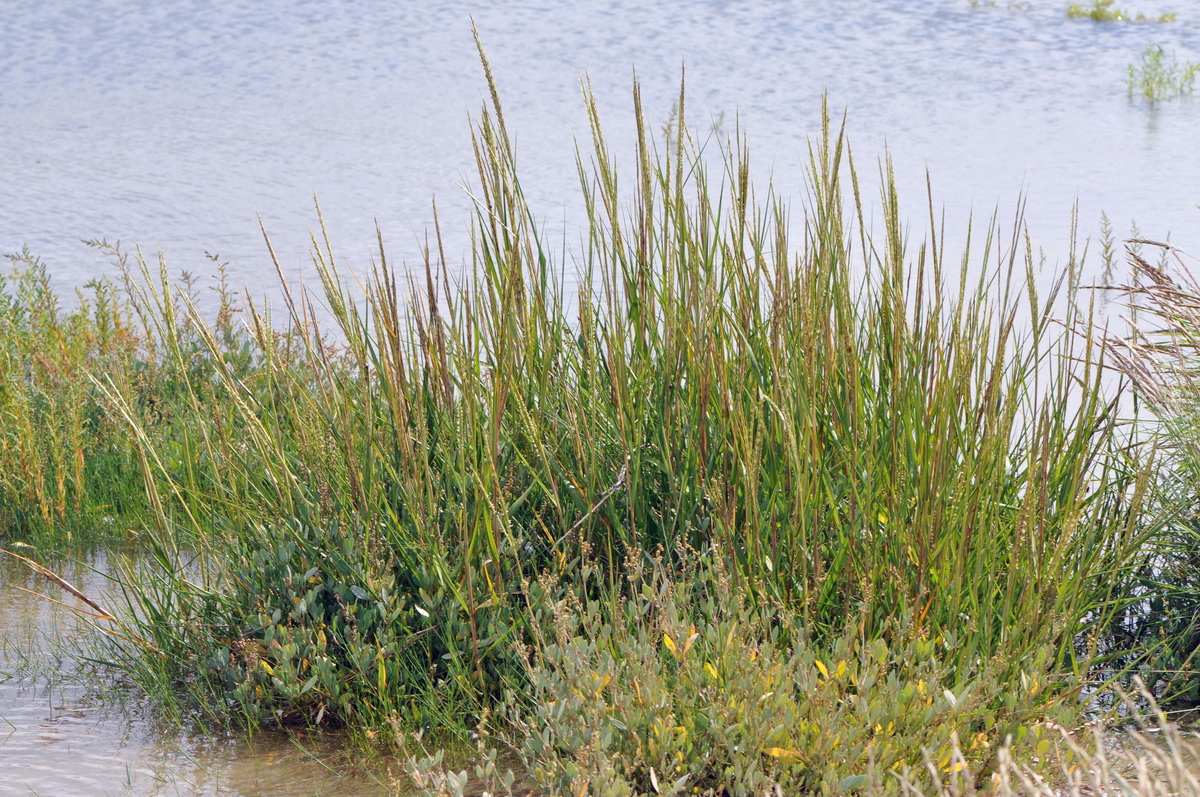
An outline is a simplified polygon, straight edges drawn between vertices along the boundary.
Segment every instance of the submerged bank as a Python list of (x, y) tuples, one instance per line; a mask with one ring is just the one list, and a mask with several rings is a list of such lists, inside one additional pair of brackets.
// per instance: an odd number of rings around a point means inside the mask
[[(221, 285), (218, 315), (203, 318), (187, 294), (140, 260), (126, 261), (126, 285), (97, 284), (79, 311), (63, 312), (36, 264), (2, 297), (4, 441), (0, 509), (6, 528), (39, 543), (106, 533), (134, 538), (156, 566), (123, 574), (115, 620), (95, 649), (168, 713), (263, 726), (345, 728), (377, 748), (396, 748), (428, 787), (454, 790), (456, 780), (420, 759), (419, 745), (511, 750), (535, 787), (558, 794), (895, 791), (969, 773), (982, 784), (1004, 767), (1001, 749), (1050, 778), (1082, 760), (1054, 731), (1085, 717), (1083, 696), (1115, 675), (1163, 670), (1150, 655), (1189, 655), (1189, 629), (1171, 603), (1197, 587), (1163, 555), (1185, 539), (1143, 447), (1122, 426), (1104, 378), (1109, 345), (1096, 334), (1075, 261), (1051, 296), (1032, 289), (1033, 253), (1019, 235), (979, 229), (968, 252), (946, 254), (940, 239), (908, 242), (900, 200), (885, 168), (882, 232), (868, 233), (858, 172), (836, 127), (812, 144), (808, 201), (798, 211), (750, 185), (748, 156), (739, 141), (706, 158), (682, 125), (657, 138), (637, 113), (637, 161), (623, 184), (591, 101), (592, 149), (580, 164), (589, 228), (576, 260), (582, 288), (565, 296), (562, 264), (540, 243), (494, 88), (475, 135), (479, 179), (473, 271), (457, 282), (435, 248), (407, 290), (380, 248), (380, 267), (349, 288), (326, 235), (314, 241), (321, 293), (290, 292), (281, 325)], [(337, 328), (323, 331), (310, 304), (320, 300)], [(503, 789), (504, 773), (484, 767), (479, 776)], [(1188, 671), (1156, 687), (1187, 687)]]

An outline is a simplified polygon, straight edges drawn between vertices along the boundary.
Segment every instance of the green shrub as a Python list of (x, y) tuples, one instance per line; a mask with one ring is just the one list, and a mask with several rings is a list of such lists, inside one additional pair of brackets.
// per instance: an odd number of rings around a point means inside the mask
[(1050, 705), (1059, 720), (1073, 719), (1061, 678), (1053, 673), (1051, 651), (1045, 650), (1021, 663), (1020, 684), (998, 681), (996, 675), (1009, 676), (1009, 664), (980, 659), (968, 674), (956, 667), (959, 637), (924, 638), (912, 617), (897, 617), (882, 636), (862, 637), (868, 617), (851, 618), (840, 636), (817, 646), (806, 634), (800, 616), (785, 606), (754, 605), (749, 595), (737, 593), (715, 556), (701, 557), (699, 570), (666, 577), (659, 566), (643, 578), (631, 572), (626, 598), (614, 602), (559, 603), (554, 609), (552, 637), (538, 642), (530, 652), (530, 699), (510, 702), (511, 738), (532, 781), (548, 793), (629, 794), (686, 794), (845, 793), (883, 784), (885, 793), (899, 791), (899, 774), (920, 768), (928, 758), (944, 774), (970, 770), (983, 779), (995, 769), (997, 750), (1011, 737), (1041, 755), (1057, 743), (1044, 714)]

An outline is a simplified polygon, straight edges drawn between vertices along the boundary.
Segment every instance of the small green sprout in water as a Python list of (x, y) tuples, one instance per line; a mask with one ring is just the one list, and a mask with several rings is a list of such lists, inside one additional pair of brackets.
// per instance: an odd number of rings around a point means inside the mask
[(1200, 63), (1190, 62), (1180, 62), (1173, 53), (1168, 55), (1162, 46), (1151, 42), (1147, 46), (1142, 55), (1140, 64), (1129, 64), (1126, 81), (1128, 94), (1131, 98), (1138, 94), (1150, 102), (1192, 94), (1196, 77), (1200, 72)]
[(1177, 16), (1173, 13), (1165, 13), (1157, 16), (1149, 17), (1142, 13), (1134, 15), (1123, 9), (1115, 8), (1115, 0), (1093, 0), (1092, 5), (1073, 3), (1068, 6), (1067, 13), (1068, 18), (1087, 18), (1097, 22), (1132, 21), (1152, 21), (1162, 23), (1174, 22)]

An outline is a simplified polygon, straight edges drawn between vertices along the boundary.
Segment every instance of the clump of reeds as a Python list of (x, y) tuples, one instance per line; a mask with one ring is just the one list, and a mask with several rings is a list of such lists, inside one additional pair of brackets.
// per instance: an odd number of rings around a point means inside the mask
[[(176, 295), (168, 289), (165, 267), (135, 275), (124, 252), (100, 241), (88, 243), (114, 256), (123, 279), (93, 279), (76, 292), (74, 304), (68, 308), (51, 287), (47, 266), (27, 252), (10, 256), (15, 269), (0, 285), (0, 481), (0, 535), (56, 545), (62, 542), (135, 538), (153, 517), (147, 498), (132, 422), (173, 471), (205, 469), (189, 446), (186, 431), (197, 405), (183, 399), (199, 390), (214, 405), (223, 400), (212, 377), (216, 357), (233, 367), (239, 378), (252, 382), (249, 344), (233, 318), (241, 310), (224, 277), (224, 264), (217, 263), (217, 313), (212, 322), (213, 350), (199, 340), (184, 308), (195, 296), (190, 277)], [(118, 412), (96, 380), (101, 379), (124, 397), (125, 407)], [(150, 290), (157, 278), (160, 290)]]
[[(1033, 736), (1046, 720), (1075, 718), (1077, 697), (1094, 667), (1114, 656), (1110, 632), (1138, 599), (1147, 530), (1140, 520), (1147, 473), (1123, 438), (1103, 380), (1105, 343), (1090, 336), (1074, 260), (1049, 296), (1034, 291), (1031, 246), (988, 227), (952, 258), (939, 235), (910, 244), (890, 167), (881, 173), (882, 232), (872, 235), (857, 170), (842, 132), (827, 123), (810, 150), (808, 200), (797, 219), (771, 190), (756, 191), (744, 142), (728, 142), (715, 171), (681, 122), (655, 144), (635, 89), (637, 154), (630, 183), (622, 183), (590, 92), (591, 151), (579, 161), (588, 226), (575, 295), (564, 292), (565, 268), (541, 242), (490, 73), (491, 98), (474, 136), (479, 178), (472, 264), (459, 276), (435, 247), (406, 286), (382, 250), (377, 268), (348, 287), (324, 228), (312, 241), (323, 301), (337, 328), (323, 331), (307, 290), (286, 288), (287, 332), (247, 301), (243, 332), (210, 321), (143, 261), (144, 282), (130, 292), (167, 385), (174, 424), (166, 435), (141, 411), (135, 383), (106, 373), (91, 383), (127, 428), (144, 475), (156, 529), (146, 539), (157, 566), (123, 576), (127, 620), (141, 639), (108, 656), (153, 690), (188, 690), (196, 702), (254, 723), (346, 724), (371, 739), (403, 743), (413, 730), (436, 725), (445, 735), (508, 732), (548, 788), (584, 772), (616, 789), (682, 785), (851, 789), (929, 754), (939, 768), (988, 763), (1004, 729)], [(620, 704), (630, 721), (604, 724), (604, 708)]]
[(131, 328), (118, 287), (104, 279), (90, 282), (77, 293), (77, 307), (67, 312), (50, 286), (46, 267), (26, 252), (12, 258), (15, 270), (0, 286), (0, 535), (44, 539), (111, 533), (117, 520), (145, 502), (142, 482), (126, 424), (106, 412), (101, 397), (85, 375), (91, 370), (134, 376), (140, 363), (140, 339)]
[[(1196, 422), (1200, 401), (1200, 287), (1188, 269), (1183, 253), (1169, 244), (1137, 239), (1128, 242), (1128, 259), (1133, 271), (1130, 283), (1116, 288), (1124, 293), (1129, 303), (1131, 336), (1112, 342), (1113, 363), (1131, 379), (1137, 394), (1160, 420), (1154, 440), (1164, 454), (1155, 479), (1157, 501), (1167, 508), (1165, 533), (1157, 535), (1152, 557), (1139, 575), (1143, 596), (1130, 631), (1152, 646), (1155, 653), (1145, 677), (1169, 700), (1193, 704), (1200, 699), (1200, 525), (1196, 520), (1200, 499), (1195, 486), (1200, 475), (1200, 431)], [(1154, 265), (1146, 257), (1150, 250), (1162, 255)]]

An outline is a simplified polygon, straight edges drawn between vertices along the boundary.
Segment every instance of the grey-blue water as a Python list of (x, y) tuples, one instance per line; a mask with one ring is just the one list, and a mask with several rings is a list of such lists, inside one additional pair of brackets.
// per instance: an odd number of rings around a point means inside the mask
[(78, 240), (97, 237), (165, 252), (171, 270), (209, 274), (208, 251), (229, 261), (233, 280), (261, 289), (275, 278), (257, 227), (261, 217), (290, 274), (312, 273), (306, 256), (314, 193), (320, 198), (337, 250), (353, 267), (369, 265), (377, 220), (393, 260), (415, 261), (437, 196), (454, 263), (465, 258), (471, 204), (460, 184), (473, 181), (469, 117), (478, 111), (485, 88), (469, 28), (474, 17), (494, 65), (531, 202), (556, 240), (579, 241), (573, 138), (588, 135), (578, 81), (586, 73), (601, 100), (610, 137), (619, 146), (632, 140), (630, 83), (636, 69), (651, 120), (667, 120), (686, 66), (689, 121), (701, 130), (723, 116), (726, 133), (740, 121), (761, 172), (798, 197), (808, 137), (818, 128), (822, 92), (835, 110), (845, 109), (859, 164), (872, 165), (887, 144), (919, 222), (926, 168), (951, 233), (996, 209), (1009, 220), (1023, 191), (1034, 241), (1055, 262), (1065, 257), (1071, 206), (1079, 202), (1082, 235), (1095, 235), (1100, 212), (1107, 212), (1121, 235), (1135, 219), (1145, 237), (1167, 238), (1192, 251), (1200, 215), (1200, 102), (1187, 98), (1152, 105), (1126, 96), (1124, 72), (1153, 40), (1183, 60), (1200, 60), (1200, 4), (1183, 0), (1122, 0), (1119, 6), (1149, 13), (1178, 12), (1175, 23), (1100, 23), (1066, 18), (1066, 0), (974, 7), (970, 0), (879, 0), (594, 2), (417, 3), (400, 1), (226, 2), (43, 0), (5, 3), (0, 41), (0, 142), (4, 176), (0, 207), (0, 252), (29, 246), (65, 288), (112, 267)]
[[(339, 738), (307, 733), (295, 739), (267, 732), (249, 739), (234, 733), (197, 727), (182, 729), (160, 720), (153, 703), (121, 687), (121, 679), (83, 667), (77, 657), (93, 652), (80, 619), (46, 598), (87, 609), (80, 602), (11, 557), (0, 554), (0, 795), (7, 797), (296, 797), (308, 796), (375, 797), (389, 793), (386, 766), (371, 772), (354, 763), (362, 758)], [(104, 573), (113, 570), (118, 553), (92, 553), (73, 558), (51, 558), (28, 548), (15, 550), (41, 560), (90, 598), (111, 609), (121, 605)]]

